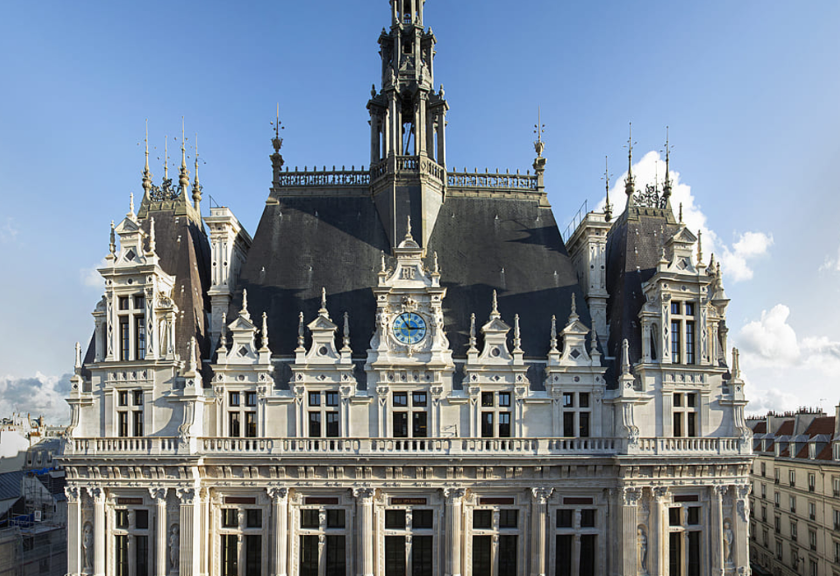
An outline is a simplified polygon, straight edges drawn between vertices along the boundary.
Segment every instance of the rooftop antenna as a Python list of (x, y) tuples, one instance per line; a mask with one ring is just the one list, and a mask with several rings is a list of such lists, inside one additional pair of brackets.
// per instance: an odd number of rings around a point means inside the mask
[(628, 151), (628, 175), (625, 182), (625, 191), (628, 197), (634, 193), (635, 189), (635, 180), (632, 173), (632, 160), (633, 146), (638, 143), (632, 141), (632, 121), (629, 125), (629, 135), (627, 147)]
[(536, 153), (537, 153), (538, 157), (542, 157), (542, 154), (545, 148), (545, 144), (542, 139), (542, 136), (545, 132), (545, 124), (542, 123), (541, 118), (541, 107), (538, 106), (538, 123), (533, 127), (535, 128), (534, 132), (537, 136), (537, 140), (534, 144)]
[(608, 160), (608, 156), (605, 156), (605, 171), (604, 175), (603, 180), (605, 180), (606, 196), (606, 203), (604, 212), (606, 221), (609, 222), (612, 217), (612, 207), (609, 200), (610, 180), (611, 176), (609, 173)]

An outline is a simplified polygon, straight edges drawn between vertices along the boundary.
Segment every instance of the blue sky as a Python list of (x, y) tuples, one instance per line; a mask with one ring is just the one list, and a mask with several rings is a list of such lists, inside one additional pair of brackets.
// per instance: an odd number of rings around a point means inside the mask
[[(444, 83), (451, 108), (447, 136), (449, 167), (528, 169), (533, 161), (533, 130), (539, 105), (546, 128), (549, 198), (562, 229), (585, 200), (593, 207), (603, 198), (604, 155), (609, 155), (614, 180), (625, 174), (628, 123), (632, 121), (641, 177), (665, 172), (654, 164), (670, 125), (673, 171), (678, 173), (689, 225), (701, 226), (724, 264), (729, 310), (730, 342), (740, 345), (754, 410), (822, 404), (829, 411), (840, 399), (840, 313), (835, 305), (840, 277), (840, 230), (835, 221), (840, 201), (835, 173), (840, 155), (840, 34), (840, 2), (563, 2), (543, 0), (428, 0), (425, 21), (437, 35), (436, 83)], [(253, 234), (270, 185), (271, 121), (280, 102), (287, 166), (368, 165), (369, 143), (366, 104), (372, 82), (379, 84), (378, 33), (390, 20), (385, 0), (358, 2), (59, 2), (39, 2), (6, 1), (0, 11), (0, 265), (5, 282), (0, 283), (0, 414), (15, 408), (67, 417), (62, 401), (76, 340), (87, 341), (93, 328), (91, 313), (101, 291), (89, 278), (107, 250), (109, 222), (125, 215), (130, 191), (139, 196), (144, 122), (148, 118), (154, 178), (161, 179), (164, 135), (176, 164), (182, 115), (191, 144), (198, 133), (204, 194), (231, 208)]]

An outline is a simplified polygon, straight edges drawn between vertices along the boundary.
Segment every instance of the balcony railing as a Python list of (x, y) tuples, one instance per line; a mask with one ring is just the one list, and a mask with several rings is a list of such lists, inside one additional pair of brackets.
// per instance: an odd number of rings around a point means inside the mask
[(628, 454), (641, 456), (676, 455), (686, 456), (735, 455), (749, 453), (749, 447), (743, 448), (736, 438), (678, 439), (641, 438), (636, 445), (628, 444), (627, 439), (607, 438), (226, 438), (222, 437), (191, 438), (183, 442), (177, 437), (138, 437), (134, 438), (80, 438), (71, 440), (65, 449), (65, 455), (83, 456), (112, 455), (186, 456), (193, 455), (218, 456), (222, 455), (243, 456), (257, 455), (276, 456), (311, 455), (360, 456), (438, 456), (445, 457), (496, 456), (500, 457), (535, 456), (608, 456)]

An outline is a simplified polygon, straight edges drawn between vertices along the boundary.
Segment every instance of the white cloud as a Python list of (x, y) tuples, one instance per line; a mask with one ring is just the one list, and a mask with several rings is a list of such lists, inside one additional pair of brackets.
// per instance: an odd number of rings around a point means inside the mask
[(767, 390), (758, 389), (753, 386), (744, 386), (749, 402), (746, 410), (748, 414), (763, 415), (769, 411), (773, 411), (779, 413), (796, 410), (800, 405), (800, 399), (794, 394), (786, 392), (774, 387)]
[(838, 247), (836, 257), (826, 256), (824, 263), (820, 266), (819, 271), (821, 272), (825, 271), (840, 272), (840, 247)]
[[(724, 280), (738, 282), (751, 279), (754, 275), (751, 266), (752, 261), (766, 255), (774, 242), (772, 235), (750, 231), (741, 234), (731, 247), (726, 244), (715, 231), (707, 226), (707, 218), (692, 193), (690, 186), (680, 181), (680, 173), (670, 170), (672, 185), (671, 204), (676, 216), (682, 211), (683, 221), (692, 232), (702, 232), (702, 240), (704, 259), (708, 264), (710, 254), (715, 254), (724, 274)], [(637, 190), (643, 190), (645, 186), (658, 183), (661, 188), (665, 175), (665, 164), (658, 151), (649, 151), (633, 167)], [(616, 181), (609, 193), (616, 212), (621, 212), (626, 198), (624, 190), (626, 171)], [(602, 210), (605, 204), (605, 197), (598, 205), (597, 210)]]
[(71, 386), (70, 382), (71, 374), (60, 376), (47, 376), (37, 372), (33, 378), (14, 378), (10, 376), (0, 377), (0, 414), (10, 415), (14, 412), (28, 413), (34, 417), (45, 416), (49, 425), (69, 425), (70, 413), (70, 408), (65, 399), (69, 396)]
[(86, 286), (100, 289), (104, 289), (104, 279), (98, 271), (98, 268), (106, 266), (107, 262), (104, 257), (97, 265), (87, 268), (83, 268), (79, 271), (81, 283)]
[(14, 219), (8, 216), (0, 225), (0, 243), (14, 243), (18, 235), (19, 231), (16, 226)]

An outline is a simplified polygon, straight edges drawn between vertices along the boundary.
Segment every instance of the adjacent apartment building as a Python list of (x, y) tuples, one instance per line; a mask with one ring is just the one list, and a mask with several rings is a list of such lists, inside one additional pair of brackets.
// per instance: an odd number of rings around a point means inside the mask
[(796, 413), (768, 414), (765, 418), (748, 421), (754, 433), (754, 450), (756, 455), (751, 474), (753, 489), (751, 496), (750, 540), (751, 558), (756, 570), (775, 575), (840, 576), (840, 441), (840, 406), (836, 416), (827, 416), (821, 411), (803, 409)]

